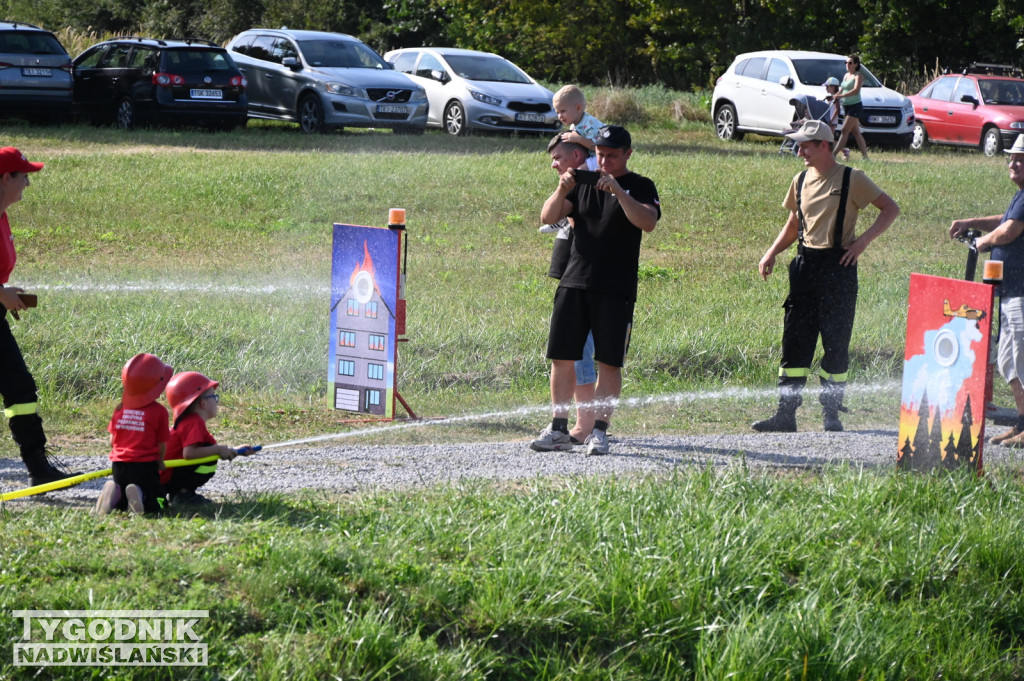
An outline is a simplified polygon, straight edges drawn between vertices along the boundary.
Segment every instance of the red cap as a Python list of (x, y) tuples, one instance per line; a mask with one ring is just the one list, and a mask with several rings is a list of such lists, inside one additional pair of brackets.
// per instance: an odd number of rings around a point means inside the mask
[(44, 163), (35, 163), (29, 162), (25, 156), (17, 148), (11, 147), (0, 148), (0, 175), (8, 173), (21, 172), (26, 173), (39, 171), (44, 167)]

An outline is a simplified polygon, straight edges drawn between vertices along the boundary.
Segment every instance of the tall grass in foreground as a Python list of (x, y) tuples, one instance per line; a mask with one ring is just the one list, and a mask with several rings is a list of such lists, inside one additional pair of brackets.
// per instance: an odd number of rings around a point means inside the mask
[[(4, 541), (0, 546), (0, 609), (209, 609), (211, 618), (201, 633), (210, 649), (208, 670), (118, 670), (116, 678), (375, 679), (833, 679), (1016, 679), (1024, 675), (1024, 556), (1021, 484), (1016, 479), (903, 475), (843, 468), (792, 477), (753, 474), (740, 467), (729, 471), (678, 471), (666, 477), (529, 482), (507, 490), (476, 483), (412, 494), (398, 492), (339, 499), (318, 495), (299, 498), (244, 497), (211, 516), (140, 519), (116, 514), (98, 522), (78, 511), (44, 507), (0, 516)], [(0, 668), (2, 678), (95, 678), (96, 669), (16, 669), (4, 662)], [(8, 646), (21, 635), (19, 622), (4, 616), (0, 630)]]

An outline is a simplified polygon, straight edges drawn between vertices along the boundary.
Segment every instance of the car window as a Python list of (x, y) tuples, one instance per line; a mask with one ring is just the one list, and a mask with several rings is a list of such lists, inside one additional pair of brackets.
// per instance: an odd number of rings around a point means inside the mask
[(105, 53), (107, 46), (104, 45), (92, 48), (78, 57), (75, 67), (79, 69), (88, 68), (95, 68)]
[[(830, 77), (835, 77), (841, 82), (846, 76), (845, 59), (838, 58), (822, 59), (794, 59), (793, 64), (800, 82), (806, 85), (812, 85), (819, 86)], [(860, 72), (863, 78), (862, 87), (881, 87), (881, 83), (863, 65)]]
[(462, 77), (470, 80), (515, 83), (531, 83), (530, 79), (521, 71), (511, 63), (499, 57), (487, 55), (446, 55), (447, 60), (454, 71)]
[(420, 77), (431, 78), (431, 71), (435, 70), (444, 72), (444, 68), (439, 59), (430, 54), (423, 54), (415, 73)]
[(779, 59), (773, 58), (770, 62), (768, 71), (766, 76), (766, 80), (773, 83), (778, 83), (781, 78), (787, 78), (791, 76), (790, 71), (786, 63)]
[(757, 58), (751, 58), (746, 64), (740, 75), (759, 79), (763, 73), (766, 59), (759, 57)]
[(171, 70), (187, 72), (192, 71), (213, 71), (230, 70), (232, 67), (222, 50), (186, 48), (166, 50), (164, 54), (164, 68)]
[(284, 38), (279, 38), (273, 42), (273, 50), (275, 57), (274, 62), (282, 63), (284, 58), (299, 58), (299, 50), (291, 40)]
[(129, 54), (131, 50), (131, 45), (115, 44), (109, 49), (104, 57), (99, 64), (99, 68), (123, 68), (127, 67)]
[(1017, 105), (1024, 104), (1024, 81), (986, 79), (979, 82), (984, 102), (988, 104)]
[(255, 36), (251, 35), (246, 36), (242, 36), (230, 47), (234, 52), (245, 55), (249, 55), (251, 46)]
[(401, 53), (395, 57), (393, 64), (394, 68), (399, 71), (405, 73), (412, 73), (418, 53), (414, 51)]
[(974, 82), (972, 79), (964, 77), (959, 80), (952, 99), (955, 102), (962, 102), (962, 96), (969, 96), (978, 99), (978, 92)]
[(252, 58), (270, 62), (280, 63), (280, 56), (275, 54), (274, 44), (276, 40), (275, 36), (259, 35), (253, 41), (247, 53)]
[(750, 59), (746, 59), (739, 62), (734, 66), (733, 71), (736, 75), (742, 74), (744, 69)]
[(938, 80), (934, 85), (931, 92), (930, 99), (942, 101), (950, 101), (959, 76), (946, 76)]
[(49, 34), (41, 32), (8, 31), (0, 33), (0, 52), (7, 53), (42, 55), (63, 55), (67, 53), (55, 37)]
[(144, 47), (136, 46), (129, 57), (128, 64), (128, 68), (153, 68), (156, 62), (157, 52), (152, 49)]
[(303, 55), (307, 63), (312, 66), (328, 68), (363, 68), (384, 69), (389, 68), (382, 58), (370, 48), (362, 43), (354, 40), (306, 40), (299, 43)]

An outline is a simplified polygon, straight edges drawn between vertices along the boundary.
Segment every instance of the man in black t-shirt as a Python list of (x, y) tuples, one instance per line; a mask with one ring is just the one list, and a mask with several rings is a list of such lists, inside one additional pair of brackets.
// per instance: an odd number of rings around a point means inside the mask
[(562, 451), (573, 447), (568, 433), (568, 412), (575, 384), (574, 361), (580, 359), (588, 333), (593, 332), (598, 373), (595, 401), (596, 425), (586, 440), (588, 456), (609, 453), (607, 427), (621, 390), (621, 371), (628, 348), (637, 289), (639, 256), (642, 233), (653, 231), (661, 215), (657, 191), (653, 181), (629, 171), (626, 164), (632, 153), (630, 134), (620, 126), (604, 126), (598, 133), (595, 149), (601, 173), (591, 184), (577, 182), (576, 169), (561, 174), (558, 187), (545, 203), (540, 218), (549, 225), (569, 215), (575, 222), (571, 256), (556, 292), (546, 355), (552, 360), (551, 377), (552, 421), (529, 446), (536, 451)]

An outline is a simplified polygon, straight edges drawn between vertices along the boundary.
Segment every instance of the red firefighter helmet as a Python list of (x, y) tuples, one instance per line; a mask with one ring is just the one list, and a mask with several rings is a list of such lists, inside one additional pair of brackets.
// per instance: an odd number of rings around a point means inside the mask
[(173, 412), (173, 421), (176, 425), (179, 419), (192, 403), (208, 390), (217, 387), (219, 383), (208, 378), (199, 372), (190, 371), (176, 374), (171, 378), (167, 388), (167, 398)]
[(143, 407), (156, 400), (165, 389), (173, 373), (173, 368), (154, 355), (147, 353), (139, 353), (128, 361), (123, 367), (121, 376), (123, 387), (122, 406), (127, 409), (137, 409)]

